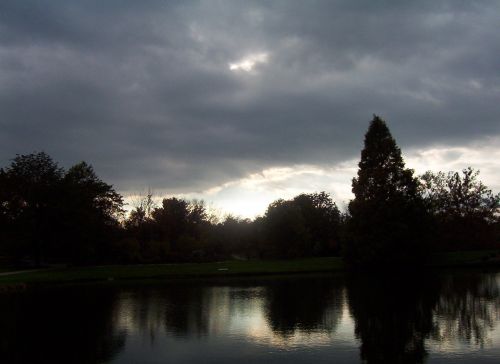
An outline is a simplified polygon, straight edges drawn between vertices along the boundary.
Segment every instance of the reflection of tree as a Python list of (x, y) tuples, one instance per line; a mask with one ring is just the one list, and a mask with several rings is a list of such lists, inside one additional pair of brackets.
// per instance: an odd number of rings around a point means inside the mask
[(126, 334), (116, 328), (116, 295), (107, 287), (96, 289), (78, 287), (70, 289), (46, 291), (42, 293), (29, 293), (12, 296), (3, 296), (0, 301), (0, 353), (1, 361), (7, 363), (73, 363), (77, 364), (101, 362), (111, 360), (124, 346)]
[(166, 293), (165, 324), (167, 331), (172, 331), (178, 335), (195, 335), (200, 336), (208, 333), (208, 311), (204, 304), (206, 303), (204, 298), (205, 294), (204, 287), (188, 285), (186, 286), (180, 286), (170, 287)]
[(203, 286), (191, 281), (175, 283), (153, 287), (149, 286), (137, 287), (123, 292), (122, 297), (123, 309), (127, 311), (127, 325), (134, 330), (139, 330), (153, 341), (160, 332), (172, 333), (177, 336), (201, 336), (207, 334), (208, 330), (207, 291)]
[(416, 279), (379, 276), (374, 277), (365, 276), (361, 277), (352, 277), (347, 285), (348, 298), (351, 313), (355, 321), (355, 334), (361, 341), (361, 358), (369, 363), (422, 363), (427, 355), (424, 344), (424, 340), (430, 333), (433, 327), (432, 310), (437, 300), (437, 288), (433, 280)]
[(289, 279), (277, 280), (271, 283), (266, 289), (266, 313), (269, 324), (273, 331), (284, 336), (292, 335), (296, 330), (311, 331), (321, 330), (330, 332), (335, 329), (342, 313), (344, 280), (339, 277), (334, 278), (330, 277), (313, 277), (300, 278), (294, 277)]
[(488, 331), (494, 328), (500, 312), (499, 287), (495, 276), (490, 274), (465, 273), (460, 274), (456, 273), (443, 277), (440, 297), (435, 309), (436, 320), (437, 324), (432, 338), (442, 341), (446, 341), (458, 338), (467, 342), (472, 342), (477, 345), (483, 345), (488, 337)]

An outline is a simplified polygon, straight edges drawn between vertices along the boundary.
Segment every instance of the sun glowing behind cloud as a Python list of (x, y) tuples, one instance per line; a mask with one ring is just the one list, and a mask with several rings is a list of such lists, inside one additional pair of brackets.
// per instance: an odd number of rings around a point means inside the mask
[(250, 174), (240, 179), (234, 180), (213, 187), (200, 193), (186, 194), (182, 197), (203, 199), (211, 203), (223, 212), (246, 218), (252, 218), (264, 214), (267, 207), (270, 203), (280, 198), (289, 199), (301, 193), (309, 193), (323, 191), (329, 192), (337, 203), (344, 209), (346, 201), (351, 198), (350, 187), (350, 180), (355, 172), (355, 160), (348, 163), (343, 163), (330, 168), (312, 165), (296, 165), (285, 167), (274, 167), (265, 169), (257, 173)]
[(260, 64), (264, 64), (268, 62), (269, 58), (268, 53), (263, 52), (261, 53), (251, 54), (239, 60), (234, 62), (230, 62), (228, 66), (231, 71), (241, 71), (250, 72), (254, 69), (256, 65)]

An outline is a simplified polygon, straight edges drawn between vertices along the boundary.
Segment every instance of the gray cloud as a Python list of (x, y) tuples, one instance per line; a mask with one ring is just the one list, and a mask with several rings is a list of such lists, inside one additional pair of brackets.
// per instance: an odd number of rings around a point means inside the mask
[[(439, 144), (456, 145), (500, 133), (498, 116), (500, 40), (498, 34), (500, 3), (491, 1), (354, 2), (348, 1), (203, 1), (87, 2), (71, 1), (32, 2), (4, 1), (0, 6), (0, 160), (4, 165), (17, 153), (45, 150), (66, 166), (83, 159), (93, 164), (101, 176), (125, 191), (151, 186), (176, 192), (199, 190), (275, 165), (308, 164), (328, 165), (357, 157), (368, 122), (374, 112), (385, 118), (403, 149)], [(229, 64), (256, 53), (266, 53), (269, 61), (259, 64), (250, 72), (229, 70)]]

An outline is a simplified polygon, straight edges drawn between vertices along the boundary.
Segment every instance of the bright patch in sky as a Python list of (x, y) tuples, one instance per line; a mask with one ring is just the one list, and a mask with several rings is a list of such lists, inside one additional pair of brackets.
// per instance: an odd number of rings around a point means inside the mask
[(345, 209), (347, 201), (351, 198), (351, 189), (350, 182), (352, 177), (356, 172), (356, 162), (352, 161), (347, 164), (343, 163), (332, 168), (309, 165), (297, 165), (293, 166), (268, 168), (258, 173), (254, 173), (237, 180), (230, 181), (202, 192), (182, 195), (186, 198), (204, 199), (212, 207), (223, 214), (227, 213), (246, 218), (252, 218), (264, 214), (268, 205), (272, 202), (281, 198), (290, 199), (302, 193), (309, 193), (325, 191), (331, 194), (332, 198), (336, 201), (340, 208)]
[(269, 57), (267, 53), (259, 53), (255, 54), (251, 54), (244, 58), (235, 62), (229, 63), (229, 69), (232, 71), (242, 71), (249, 72), (253, 70), (255, 66), (259, 64), (263, 64), (268, 62)]

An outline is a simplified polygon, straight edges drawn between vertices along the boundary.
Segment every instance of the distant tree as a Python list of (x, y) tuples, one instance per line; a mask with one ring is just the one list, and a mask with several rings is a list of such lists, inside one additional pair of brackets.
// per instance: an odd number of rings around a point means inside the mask
[(264, 226), (269, 248), (272, 255), (286, 257), (296, 257), (333, 254), (337, 252), (338, 244), (340, 217), (340, 213), (336, 205), (332, 200), (329, 194), (322, 192), (321, 193), (303, 194), (297, 196), (291, 200), (278, 200), (270, 204), (264, 217)]
[(251, 220), (228, 215), (223, 221), (213, 225), (210, 232), (209, 241), (209, 249), (219, 257), (223, 259), (234, 257), (242, 259), (257, 255), (255, 251), (257, 240), (255, 225)]
[(152, 214), (156, 207), (157, 207), (154, 200), (153, 193), (150, 189), (146, 195), (139, 196), (135, 203), (134, 202), (135, 208), (130, 212), (129, 216), (125, 222), (126, 228), (137, 228), (145, 224), (150, 220), (152, 220)]
[(102, 181), (96, 174), (92, 166), (84, 162), (80, 162), (69, 169), (64, 175), (63, 184), (65, 199), (63, 206), (64, 213), (65, 229), (67, 236), (72, 242), (70, 247), (65, 244), (68, 249), (58, 248), (59, 252), (66, 250), (65, 257), (75, 263), (83, 263), (113, 260), (110, 249), (110, 241), (114, 239), (113, 235), (119, 227), (119, 221), (123, 215), (123, 198), (112, 186)]
[(461, 172), (435, 173), (429, 171), (421, 176), (422, 186), (422, 192), (430, 212), (435, 219), (435, 248), (442, 250), (451, 250), (489, 248), (497, 246), (499, 242), (496, 233), (500, 219), (500, 193), (495, 194), (478, 179), (479, 173), (470, 167)]
[(80, 162), (69, 169), (64, 176), (64, 181), (67, 185), (74, 195), (72, 200), (79, 203), (81, 207), (85, 207), (91, 209), (102, 218), (105, 223), (114, 224), (116, 220), (122, 217), (123, 212), (123, 197), (114, 190), (113, 186), (106, 183), (97, 176), (92, 166), (84, 162)]
[(155, 209), (152, 213), (152, 217), (160, 232), (160, 240), (169, 243), (172, 257), (176, 254), (179, 259), (187, 259), (192, 252), (198, 249), (201, 238), (210, 222), (206, 209), (203, 203), (199, 201), (188, 201), (172, 197), (173, 198), (163, 199), (161, 207)]
[(305, 224), (305, 221), (300, 209), (292, 200), (287, 201), (280, 199), (270, 204), (264, 217), (264, 226), (267, 243), (268, 253), (271, 257), (289, 258), (294, 258), (307, 255), (306, 252), (308, 247), (311, 246), (311, 238)]
[(91, 166), (83, 162), (72, 167), (66, 172), (44, 152), (25, 155), (17, 155), (9, 166), (0, 172), (0, 224), (2, 224), (4, 252), (15, 263), (23, 262), (27, 263), (32, 262), (39, 266), (43, 263), (62, 262), (80, 263), (102, 261), (107, 252), (114, 233), (119, 229), (118, 220), (122, 212), (122, 197), (109, 185), (100, 180), (94, 172)]
[(413, 177), (413, 170), (406, 169), (401, 153), (385, 122), (375, 115), (365, 136), (357, 178), (353, 178), (352, 189), (355, 197), (349, 204), (350, 218), (348, 228), (348, 237), (344, 249), (345, 259), (351, 266), (362, 269), (377, 266), (384, 267), (398, 265), (414, 264), (423, 260), (426, 252), (424, 235), (426, 223), (426, 216), (424, 206), (419, 192), (417, 179)]
[(153, 212), (156, 207), (153, 196), (153, 193), (149, 190), (145, 196), (140, 196), (136, 202), (135, 207), (130, 213), (124, 223), (127, 234), (127, 238), (120, 242), (118, 250), (121, 254), (125, 254), (121, 260), (126, 261), (158, 262), (165, 258), (168, 247), (159, 242), (160, 234), (159, 228), (153, 218)]
[(10, 219), (8, 215), (8, 203), (9, 193), (7, 187), (7, 175), (3, 168), (0, 168), (0, 259), (5, 260), (8, 253), (8, 242), (10, 239), (10, 233), (11, 223)]
[(60, 204), (60, 192), (63, 170), (44, 152), (25, 155), (17, 155), (9, 166), (0, 172), (0, 189), (2, 222), (5, 236), (7, 235), (4, 247), (4, 251), (14, 260), (27, 259), (33, 260), (38, 267), (45, 259), (45, 249), (58, 230), (59, 216), (57, 208)]
[(341, 214), (336, 204), (328, 193), (324, 192), (319, 193), (301, 194), (293, 199), (294, 204), (298, 206), (300, 210), (310, 237), (312, 245), (308, 253), (314, 255), (334, 255), (339, 253), (339, 237)]

